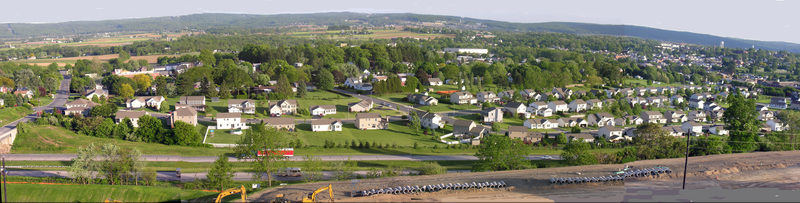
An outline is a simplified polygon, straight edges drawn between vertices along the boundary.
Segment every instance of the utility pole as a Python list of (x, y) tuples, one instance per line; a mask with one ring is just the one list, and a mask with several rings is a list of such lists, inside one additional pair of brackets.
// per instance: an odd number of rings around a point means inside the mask
[(684, 169), (683, 180), (682, 189), (685, 189), (686, 178), (688, 163), (688, 159), (690, 147), (690, 138), (692, 131), (692, 129), (690, 128), (687, 133), (687, 137), (686, 135), (687, 141), (687, 145), (685, 157), (685, 162)]
[(3, 192), (4, 196), (4, 202), (8, 202), (8, 194), (6, 184), (6, 177), (7, 171), (5, 167), (5, 160), (3, 156), (2, 158), (2, 168), (0, 168), (0, 171), (2, 171)]

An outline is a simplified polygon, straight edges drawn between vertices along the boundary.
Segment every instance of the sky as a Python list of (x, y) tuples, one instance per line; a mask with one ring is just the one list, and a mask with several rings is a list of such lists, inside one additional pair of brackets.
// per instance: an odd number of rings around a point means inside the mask
[(224, 1), (214, 0), (144, 0), (128, 1), (84, 0), (62, 1), (45, 0), (12, 8), (7, 8), (0, 12), (0, 23), (48, 23), (72, 21), (86, 21), (184, 15), (202, 13), (279, 14), (290, 13), (308, 13), (345, 11), (367, 13), (410, 13), (444, 15), (524, 23), (553, 22), (572, 22), (637, 25), (676, 31), (683, 31), (729, 37), (767, 41), (780, 41), (800, 43), (800, 12), (796, 12), (800, 5), (800, 0), (617, 0), (518, 0), (514, 1), (502, 0), (412, 0), (392, 1), (370, 0), (231, 0)]

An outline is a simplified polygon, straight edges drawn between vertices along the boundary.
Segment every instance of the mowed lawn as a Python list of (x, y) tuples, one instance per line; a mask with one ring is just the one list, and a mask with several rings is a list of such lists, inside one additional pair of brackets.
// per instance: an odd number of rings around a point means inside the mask
[(108, 143), (116, 145), (122, 148), (138, 148), (143, 154), (162, 155), (201, 156), (215, 156), (232, 152), (232, 150), (227, 148), (209, 148), (197, 147), (175, 146), (152, 143), (134, 142), (116, 139), (95, 137), (78, 134), (60, 127), (50, 126), (34, 126), (29, 134), (21, 134), (16, 138), (12, 153), (21, 154), (31, 153), (33, 154), (44, 153), (67, 154), (76, 154), (78, 147), (86, 146), (93, 144), (98, 147), (104, 144)]
[[(392, 145), (396, 144), (399, 147), (413, 147), (415, 142), (420, 145), (431, 146), (438, 145), (439, 148), (447, 146), (440, 142), (434, 141), (432, 137), (428, 135), (424, 135), (421, 129), (416, 135), (412, 129), (402, 124), (403, 122), (391, 122), (388, 129), (382, 130), (360, 130), (355, 128), (354, 124), (343, 123), (342, 131), (334, 132), (312, 132), (310, 124), (297, 124), (297, 132), (290, 135), (293, 139), (300, 139), (307, 145), (320, 146), (324, 146), (326, 140), (340, 143), (355, 141), (357, 142), (362, 141), (372, 143), (377, 142), (382, 145), (388, 144)], [(442, 136), (450, 131), (437, 131), (437, 135)]]
[(211, 201), (218, 193), (195, 190), (191, 190), (174, 187), (165, 187), (121, 185), (71, 185), (17, 184), (8, 184), (9, 195), (7, 199), (11, 202), (102, 202), (109, 199), (125, 202), (159, 202), (201, 199), (207, 201)]

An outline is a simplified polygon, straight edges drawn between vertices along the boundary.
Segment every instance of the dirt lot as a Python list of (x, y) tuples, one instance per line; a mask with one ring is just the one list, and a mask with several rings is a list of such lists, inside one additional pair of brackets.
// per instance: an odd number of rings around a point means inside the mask
[[(249, 201), (269, 201), (277, 194), (286, 194), (290, 200), (301, 200), (304, 195), (324, 185), (333, 184), (335, 200), (339, 202), (543, 202), (608, 201), (612, 202), (643, 201), (742, 201), (768, 194), (772, 201), (790, 201), (795, 197), (800, 198), (800, 151), (793, 152), (767, 152), (690, 157), (687, 180), (687, 190), (680, 190), (681, 186), (684, 158), (637, 161), (628, 164), (636, 168), (650, 168), (658, 166), (667, 166), (675, 172), (670, 175), (664, 175), (659, 178), (630, 178), (623, 182), (590, 183), (563, 185), (551, 185), (548, 180), (553, 177), (607, 176), (625, 166), (623, 164), (613, 165), (600, 165), (477, 173), (447, 174), (431, 176), (412, 176), (363, 180), (355, 186), (356, 190), (376, 189), (389, 187), (472, 182), (503, 181), (514, 188), (504, 189), (493, 189), (446, 191), (408, 195), (385, 195), (366, 197), (349, 198), (349, 192), (353, 186), (350, 181), (326, 182), (287, 186), (266, 190), (250, 196)], [(326, 193), (317, 197), (321, 199), (328, 198)], [(583, 175), (575, 175), (579, 171)], [(738, 195), (743, 197), (731, 198)], [(750, 199), (756, 201), (762, 199)]]

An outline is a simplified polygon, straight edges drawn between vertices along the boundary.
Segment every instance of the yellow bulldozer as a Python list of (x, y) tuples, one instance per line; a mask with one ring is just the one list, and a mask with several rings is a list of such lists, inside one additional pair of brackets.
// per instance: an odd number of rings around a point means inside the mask
[(221, 192), (215, 200), (216, 203), (221, 203), (224, 197), (234, 194), (239, 193), (241, 194), (242, 201), (243, 203), (246, 202), (246, 189), (243, 185), (237, 188), (233, 188), (227, 189)]
[(327, 190), (329, 193), (330, 198), (330, 202), (334, 202), (334, 197), (332, 187), (333, 186), (329, 184), (328, 186), (322, 187), (316, 190), (312, 193), (309, 193), (308, 196), (303, 198), (302, 202), (307, 203), (312, 203), (317, 201), (317, 197), (316, 199), (317, 194), (321, 193)]

